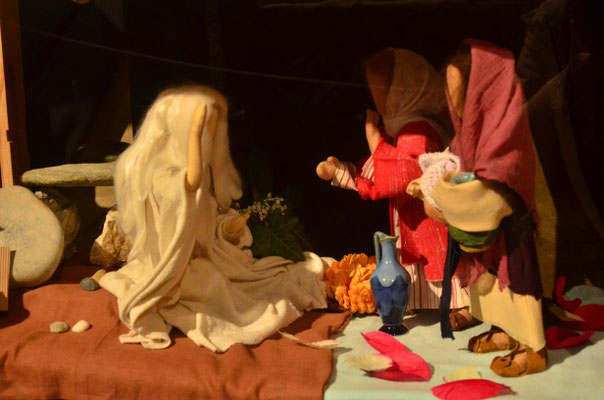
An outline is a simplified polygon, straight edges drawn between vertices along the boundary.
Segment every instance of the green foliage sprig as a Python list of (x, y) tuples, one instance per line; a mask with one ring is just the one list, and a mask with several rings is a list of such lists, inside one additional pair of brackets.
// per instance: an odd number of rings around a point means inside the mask
[(265, 199), (256, 202), (244, 209), (239, 210), (241, 214), (250, 214), (248, 225), (253, 236), (252, 252), (255, 257), (279, 256), (294, 261), (304, 261), (303, 246), (308, 245), (300, 233), (301, 229), (300, 222), (298, 218), (289, 214), (284, 199), (280, 197), (273, 197), (271, 193), (268, 193)]

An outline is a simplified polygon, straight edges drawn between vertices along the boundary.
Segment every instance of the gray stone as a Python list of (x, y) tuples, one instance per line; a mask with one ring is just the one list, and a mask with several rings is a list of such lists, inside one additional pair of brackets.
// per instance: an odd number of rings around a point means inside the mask
[(50, 324), (50, 332), (53, 333), (63, 333), (68, 331), (70, 326), (66, 323), (62, 321), (56, 321)]
[(131, 249), (131, 243), (125, 236), (118, 224), (118, 211), (113, 209), (108, 212), (106, 218), (102, 233), (95, 241), (92, 246), (90, 253), (90, 262), (108, 268), (120, 265), (127, 261), (128, 255)]
[(99, 289), (100, 287), (99, 283), (94, 279), (90, 277), (85, 277), (87, 278), (83, 278), (80, 282), (80, 286), (85, 290), (90, 291), (94, 291)]
[(38, 186), (70, 187), (95, 186), (109, 186), (113, 185), (113, 176), (116, 162), (110, 162), (108, 163), (93, 163), (67, 164), (44, 168), (29, 170), (22, 175), (21, 179), (24, 184)]
[(8, 246), (11, 250), (11, 287), (31, 287), (44, 283), (52, 276), (59, 264), (63, 251), (64, 237), (62, 228), (55, 214), (27, 188), (20, 186), (13, 186), (0, 189), (0, 246)]
[(35, 192), (36, 197), (45, 203), (55, 214), (63, 229), (64, 235), (64, 247), (68, 246), (76, 238), (80, 225), (80, 220), (76, 205), (69, 200), (55, 189), (48, 187)]

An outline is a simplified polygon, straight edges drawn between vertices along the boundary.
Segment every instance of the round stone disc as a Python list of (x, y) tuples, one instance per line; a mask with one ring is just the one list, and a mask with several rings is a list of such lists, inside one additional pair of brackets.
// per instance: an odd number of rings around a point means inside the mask
[(62, 255), (64, 244), (63, 232), (60, 223), (53, 212), (27, 188), (20, 186), (0, 187), (0, 246), (9, 246), (11, 253), (11, 287), (32, 287), (46, 282), (52, 275), (58, 266)]

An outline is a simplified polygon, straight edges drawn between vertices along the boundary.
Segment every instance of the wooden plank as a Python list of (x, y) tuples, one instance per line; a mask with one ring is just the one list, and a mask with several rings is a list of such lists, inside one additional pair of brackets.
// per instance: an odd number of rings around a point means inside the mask
[(10, 143), (8, 136), (8, 126), (9, 128), (8, 118), (6, 94), (3, 47), (2, 42), (2, 25), (4, 25), (0, 18), (0, 171), (2, 187), (13, 185), (13, 178), (12, 163)]
[(10, 248), (5, 246), (0, 246), (0, 311), (8, 311), (8, 294), (10, 274)]
[(20, 175), (29, 168), (29, 156), (25, 131), (25, 98), (23, 78), (21, 45), (18, 0), (0, 0), (0, 171), (2, 187), (12, 185), (17, 182)]

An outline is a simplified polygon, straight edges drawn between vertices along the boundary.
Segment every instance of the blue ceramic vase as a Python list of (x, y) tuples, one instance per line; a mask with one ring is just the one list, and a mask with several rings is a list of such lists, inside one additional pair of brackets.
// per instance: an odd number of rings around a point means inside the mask
[(408, 303), (409, 290), (411, 279), (410, 275), (400, 264), (396, 258), (395, 244), (398, 238), (387, 235), (381, 232), (374, 233), (374, 239), (377, 267), (370, 278), (370, 282), (375, 303), (383, 324), (379, 330), (394, 336), (404, 334), (408, 330), (402, 323)]

